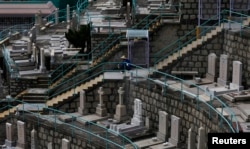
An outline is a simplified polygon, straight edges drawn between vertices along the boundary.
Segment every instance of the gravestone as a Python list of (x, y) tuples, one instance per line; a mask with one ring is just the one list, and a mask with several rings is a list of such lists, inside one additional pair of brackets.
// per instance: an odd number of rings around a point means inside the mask
[(217, 79), (217, 83), (222, 86), (224, 86), (228, 85), (228, 79), (227, 81), (228, 77), (228, 56), (224, 54), (223, 53), (220, 57), (220, 63), (219, 74), (219, 78)]
[(128, 119), (128, 116), (126, 112), (126, 107), (123, 103), (123, 96), (124, 92), (123, 87), (120, 87), (118, 91), (119, 97), (119, 103), (116, 107), (116, 112), (114, 116), (114, 119), (118, 121), (124, 121)]
[(82, 114), (80, 115), (84, 115), (88, 114), (88, 110), (86, 106), (86, 97), (85, 92), (86, 91), (82, 90), (80, 92), (80, 106), (78, 108), (78, 113)]
[(15, 143), (14, 138), (14, 130), (12, 124), (7, 122), (6, 125), (6, 135), (5, 144), (7, 147), (11, 147), (15, 146), (16, 141)]
[(232, 89), (243, 90), (243, 86), (241, 85), (242, 81), (242, 63), (239, 61), (233, 61), (233, 70), (232, 79), (232, 83), (230, 83), (230, 89)]
[(134, 101), (134, 112), (133, 117), (131, 121), (132, 126), (133, 125), (136, 125), (143, 126), (142, 115), (142, 104), (141, 100), (140, 100), (136, 98)]
[(44, 50), (42, 47), (40, 50), (40, 59), (41, 61), (40, 66), (40, 70), (41, 72), (45, 72), (46, 71), (45, 62)]
[(172, 115), (171, 118), (171, 132), (169, 140), (169, 143), (173, 144), (175, 146), (179, 146), (180, 136), (180, 124), (181, 122), (179, 117)]
[(217, 56), (213, 53), (212, 53), (208, 55), (208, 72), (206, 73), (206, 77), (209, 81), (210, 80), (214, 82), (215, 81), (216, 69), (216, 60)]
[(206, 148), (205, 145), (206, 144), (205, 137), (205, 129), (202, 127), (200, 127), (198, 131), (198, 138), (197, 149), (205, 149)]
[(107, 115), (107, 110), (104, 104), (103, 103), (103, 98), (102, 97), (104, 93), (102, 86), (101, 88), (100, 86), (98, 91), (99, 97), (99, 103), (96, 108), (96, 114), (99, 116), (103, 117)]
[(47, 149), (53, 149), (53, 143), (51, 142), (50, 141), (47, 145)]
[(37, 132), (34, 128), (31, 132), (31, 149), (37, 149), (38, 147), (37, 133)]
[(164, 111), (159, 111), (159, 122), (158, 127), (157, 138), (161, 140), (165, 141), (167, 140), (168, 130), (168, 125), (169, 127), (168, 122), (168, 113), (167, 113)]
[(70, 141), (64, 138), (62, 140), (62, 149), (70, 149)]
[(25, 149), (26, 145), (26, 137), (25, 128), (26, 130), (25, 122), (19, 121), (17, 121), (17, 128), (18, 134), (17, 147)]
[(151, 122), (149, 117), (147, 115), (145, 118), (145, 126), (147, 130), (151, 129), (153, 126), (152, 127), (152, 122)]
[(195, 147), (195, 138), (196, 140), (195, 135), (195, 131), (194, 133), (193, 128), (190, 128), (188, 131), (188, 148), (186, 149), (194, 149)]

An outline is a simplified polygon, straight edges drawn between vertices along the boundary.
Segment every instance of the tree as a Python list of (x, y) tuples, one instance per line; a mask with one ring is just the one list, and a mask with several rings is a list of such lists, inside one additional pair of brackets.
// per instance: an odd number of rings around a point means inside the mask
[[(76, 48), (81, 48), (81, 51), (80, 49), (79, 53), (83, 53), (87, 52), (88, 53), (91, 49), (91, 39), (90, 30), (90, 26), (89, 24), (87, 25), (81, 25), (79, 30), (75, 30), (69, 29), (67, 33), (65, 33), (65, 36), (68, 41)], [(86, 46), (87, 46), (87, 51), (84, 51), (84, 50)], [(87, 42), (87, 45), (86, 44)]]

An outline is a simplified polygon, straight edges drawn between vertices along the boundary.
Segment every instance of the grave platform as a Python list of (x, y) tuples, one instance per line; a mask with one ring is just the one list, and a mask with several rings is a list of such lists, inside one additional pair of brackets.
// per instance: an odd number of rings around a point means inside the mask
[(98, 121), (106, 120), (106, 119), (110, 118), (110, 115), (105, 116), (103, 117), (99, 116), (96, 114), (92, 114), (88, 115), (77, 117), (76, 121), (80, 123), (85, 125), (89, 122), (94, 122), (94, 123)]
[(250, 90), (245, 90), (238, 92), (234, 92), (222, 95), (224, 98), (232, 102), (241, 101), (250, 101)]
[(150, 146), (156, 145), (164, 143), (163, 141), (156, 138), (156, 137), (154, 138), (150, 138), (134, 142), (135, 145), (136, 143), (136, 145), (139, 149), (148, 148)]
[(163, 144), (154, 145), (149, 147), (149, 149), (175, 149), (176, 147), (176, 146), (170, 143), (161, 143)]
[(79, 117), (82, 115), (79, 113), (70, 113), (72, 114), (58, 115), (58, 119), (64, 122), (71, 122), (76, 120), (78, 116)]

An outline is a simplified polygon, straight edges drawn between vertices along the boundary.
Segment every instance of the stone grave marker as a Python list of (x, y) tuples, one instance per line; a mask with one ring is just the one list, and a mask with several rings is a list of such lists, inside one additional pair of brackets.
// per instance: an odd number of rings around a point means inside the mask
[(38, 143), (37, 136), (37, 132), (34, 128), (31, 132), (31, 149), (37, 149), (38, 148), (38, 144), (36, 143)]
[(200, 127), (198, 131), (198, 138), (197, 149), (205, 149), (206, 148), (205, 145), (206, 144), (205, 137), (205, 129), (202, 127)]
[(96, 108), (96, 114), (99, 116), (103, 117), (107, 115), (107, 110), (103, 102), (103, 98), (102, 97), (104, 93), (102, 86), (101, 88), (100, 86), (98, 91), (99, 97), (99, 103)]
[(167, 140), (168, 130), (168, 125), (169, 127), (168, 122), (168, 113), (167, 113), (164, 111), (159, 111), (159, 122), (158, 127), (157, 138), (161, 140), (165, 141)]
[(26, 130), (25, 122), (19, 121), (17, 121), (17, 128), (18, 134), (17, 147), (24, 148), (26, 147), (26, 137), (25, 128)]
[(188, 148), (186, 149), (195, 149), (195, 144), (196, 146), (195, 141), (195, 134), (193, 130), (193, 128), (190, 128), (188, 131)]
[(131, 121), (132, 126), (133, 125), (136, 125), (143, 126), (142, 115), (142, 104), (141, 100), (136, 98), (134, 101), (134, 112), (133, 117)]
[(219, 74), (219, 78), (217, 79), (217, 83), (220, 85), (224, 86), (228, 85), (228, 79), (227, 81), (228, 77), (228, 56), (224, 54), (223, 53), (220, 57), (220, 63)]
[(62, 149), (70, 149), (70, 141), (64, 138), (62, 140)]
[(86, 91), (82, 90), (80, 92), (80, 106), (78, 107), (78, 111), (81, 115), (85, 115), (88, 114), (88, 110), (86, 106), (86, 97), (85, 92)]
[(14, 130), (12, 124), (7, 122), (6, 125), (6, 135), (5, 144), (7, 147), (11, 147), (15, 146), (14, 135)]
[(232, 83), (230, 83), (230, 89), (232, 89), (243, 90), (243, 86), (241, 85), (242, 81), (242, 63), (239, 61), (233, 61), (233, 70), (232, 79)]
[(171, 132), (169, 140), (169, 144), (170, 143), (174, 145), (177, 146), (179, 145), (180, 137), (180, 125), (181, 121), (179, 117), (172, 115), (171, 118)]
[(216, 57), (215, 53), (212, 53), (208, 55), (208, 72), (206, 73), (206, 77), (208, 80), (215, 81), (216, 69), (216, 61), (217, 55)]
[(123, 121), (128, 119), (128, 116), (126, 111), (126, 107), (123, 103), (123, 96), (124, 92), (123, 87), (121, 87), (118, 89), (119, 99), (119, 103), (116, 107), (116, 112), (114, 116), (114, 119), (118, 121)]
[(47, 144), (47, 148), (49, 149), (53, 149), (53, 144), (54, 143), (50, 142)]

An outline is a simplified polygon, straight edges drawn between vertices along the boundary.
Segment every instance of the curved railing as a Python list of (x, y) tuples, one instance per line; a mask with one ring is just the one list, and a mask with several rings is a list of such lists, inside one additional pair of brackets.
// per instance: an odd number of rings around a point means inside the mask
[[(207, 112), (209, 113), (209, 118), (213, 119), (212, 118), (212, 112), (216, 113), (220, 116), (220, 121), (223, 121), (232, 132), (239, 132), (239, 128), (237, 120), (233, 111), (221, 100), (217, 97), (213, 95), (207, 90), (197, 85), (168, 74), (149, 68), (145, 68), (135, 65), (131, 64), (133, 69), (129, 72), (134, 80), (137, 82), (137, 79), (143, 79), (150, 82), (149, 84), (154, 83), (159, 85), (159, 82), (154, 78), (149, 75), (155, 73), (158, 77), (162, 79), (160, 84), (164, 89), (169, 88), (176, 91), (180, 91), (181, 95), (186, 95), (193, 98), (196, 102), (197, 109), (201, 109), (201, 104), (209, 109)], [(68, 91), (74, 89), (74, 94), (78, 94), (78, 91), (76, 91), (76, 88), (88, 81), (106, 72), (116, 72), (120, 73), (120, 70), (114, 70), (118, 63), (116, 62), (108, 62), (106, 63), (101, 63), (89, 69), (74, 76), (67, 80), (63, 81), (60, 85), (65, 87), (58, 92), (52, 93), (47, 99), (51, 99)], [(186, 85), (193, 86), (193, 92), (184, 89)], [(223, 111), (225, 111), (231, 116), (228, 118), (224, 117)], [(209, 101), (204, 100), (202, 94), (208, 97)], [(168, 81), (175, 82), (176, 86), (170, 84)], [(219, 107), (223, 109), (219, 112), (215, 107)], [(184, 101), (184, 96), (181, 96), (180, 101)], [(163, 91), (167, 94), (166, 90)], [(216, 104), (219, 103), (219, 105)]]
[[(200, 31), (201, 32), (197, 32), (197, 28), (190, 31), (183, 36), (178, 39), (160, 50), (153, 55), (154, 61), (154, 66), (156, 66), (156, 64), (162, 61), (173, 54), (174, 53), (181, 52), (179, 51), (184, 47), (188, 45), (194, 41), (197, 40), (197, 37), (201, 37), (205, 35), (208, 33), (217, 26), (219, 26), (223, 23), (233, 23), (232, 21), (227, 18), (223, 18), (216, 22), (215, 23), (213, 18), (211, 18), (203, 23), (198, 27)], [(227, 10), (223, 10), (221, 13), (226, 16), (229, 16), (230, 13), (235, 15), (239, 15), (241, 17), (248, 17), (244, 14), (234, 12)], [(234, 23), (236, 22), (241, 25), (242, 25), (242, 20), (240, 21), (234, 21)], [(181, 56), (180, 53), (179, 54), (179, 56)], [(215, 16), (213, 17), (218, 17), (216, 16)]]
[[(129, 139), (123, 135), (115, 132), (95, 123), (84, 119), (85, 118), (78, 117), (72, 114), (63, 112), (62, 111), (51, 108), (40, 106), (35, 104), (31, 104), (15, 99), (9, 98), (0, 102), (4, 106), (0, 108), (0, 111), (5, 111), (3, 110), (9, 109), (9, 116), (11, 113), (11, 111), (19, 111), (18, 117), (25, 122), (26, 118), (29, 122), (37, 123), (37, 126), (43, 125), (43, 122), (46, 121), (53, 124), (49, 126), (55, 131), (66, 132), (65, 128), (62, 131), (62, 125), (68, 128), (70, 134), (72, 138), (77, 138), (82, 140), (86, 140), (88, 142), (94, 143), (98, 141), (99, 143), (92, 146), (99, 146), (106, 149), (111, 148), (116, 148), (124, 149), (127, 144), (133, 149), (137, 149), (137, 146)], [(64, 115), (72, 118), (72, 121), (67, 123), (67, 122), (60, 121), (58, 117), (60, 115)], [(76, 119), (81, 122), (86, 124), (85, 125), (81, 125), (74, 123)], [(24, 109), (27, 106), (33, 109), (32, 111)], [(28, 119), (29, 115), (35, 118)], [(46, 113), (50, 113), (47, 116)], [(40, 113), (33, 112), (35, 111)]]
[[(106, 39), (99, 44), (96, 48), (92, 49), (89, 53), (83, 54), (77, 54), (73, 56), (68, 60), (59, 66), (54, 70), (50, 73), (50, 76), (55, 76), (48, 82), (50, 86), (51, 85), (61, 77), (65, 74), (71, 69), (78, 65), (79, 61), (77, 61), (73, 62), (70, 66), (68, 65), (71, 60), (72, 63), (72, 59), (75, 59), (81, 57), (86, 57), (86, 61), (90, 62), (96, 58), (102, 56), (106, 51), (114, 45), (112, 44), (118, 43), (121, 39), (125, 38), (124, 35), (121, 35), (117, 37), (114, 35), (118, 35), (112, 32), (111, 32), (110, 33)], [(150, 14), (131, 28), (133, 29), (138, 29), (138, 27), (139, 27), (143, 29), (148, 29), (151, 24), (155, 22), (153, 21), (160, 21), (161, 17), (159, 16), (153, 19), (149, 18), (154, 16)], [(101, 51), (94, 57), (92, 57), (93, 53), (97, 52), (95, 51)], [(113, 39), (113, 40), (110, 44), (110, 40)], [(81, 1), (85, 2), (84, 0)], [(146, 21), (146, 25), (145, 23)], [(57, 75), (59, 76), (56, 76)]]

